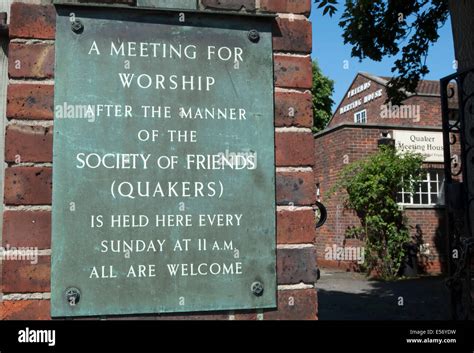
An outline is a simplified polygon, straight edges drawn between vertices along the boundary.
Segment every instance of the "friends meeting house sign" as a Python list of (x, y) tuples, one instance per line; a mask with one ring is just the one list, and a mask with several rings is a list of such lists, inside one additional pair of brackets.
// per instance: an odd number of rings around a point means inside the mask
[[(355, 100), (350, 103), (343, 106), (339, 108), (339, 114), (343, 114), (349, 111), (353, 110), (374, 100), (381, 97), (383, 93), (383, 89), (379, 89), (375, 91)], [(365, 91), (369, 90), (371, 86), (371, 82), (367, 81), (361, 85), (354, 88), (350, 90), (347, 94), (348, 99)]]
[(187, 12), (91, 7), (57, 6), (53, 191), (53, 227), (51, 308), (53, 317), (114, 315), (266, 308), (276, 307), (275, 183), (273, 101), (274, 97), (271, 21), (255, 16), (233, 16)]

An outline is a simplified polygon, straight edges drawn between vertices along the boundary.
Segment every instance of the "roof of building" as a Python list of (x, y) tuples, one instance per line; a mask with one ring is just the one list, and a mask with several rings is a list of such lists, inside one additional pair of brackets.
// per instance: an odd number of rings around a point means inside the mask
[[(433, 80), (420, 80), (417, 88), (415, 94), (422, 95), (431, 95), (440, 96), (440, 85), (439, 81)], [(383, 76), (379, 76), (364, 72), (360, 72), (360, 74), (385, 86), (390, 81), (391, 77)]]
[[(415, 95), (427, 96), (440, 97), (441, 93), (440, 82), (433, 80), (421, 80), (418, 85), (417, 89), (415, 93), (409, 92), (407, 94), (408, 97)], [(352, 82), (347, 91), (349, 91), (359, 75), (364, 77), (377, 83), (383, 86), (387, 86), (388, 82), (390, 81), (391, 77), (385, 76), (380, 76), (365, 72), (359, 72), (354, 78)], [(339, 108), (344, 100), (344, 97), (338, 104), (336, 109), (329, 122), (327, 126), (328, 126), (336, 115)]]

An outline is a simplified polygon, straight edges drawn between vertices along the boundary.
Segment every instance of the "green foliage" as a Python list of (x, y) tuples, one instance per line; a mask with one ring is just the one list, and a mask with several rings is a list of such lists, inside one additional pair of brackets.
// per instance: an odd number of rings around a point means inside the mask
[[(438, 31), (445, 23), (449, 15), (448, 0), (346, 0), (344, 11), (339, 24), (343, 29), (344, 44), (352, 44), (352, 56), (361, 60), (367, 58), (380, 62), (384, 56), (393, 56), (401, 54), (400, 58), (396, 60), (392, 71), (395, 75), (388, 84), (387, 93), (393, 104), (400, 104), (406, 97), (406, 91), (414, 93), (421, 78), (430, 71), (425, 64), (430, 45), (436, 42), (439, 38)], [(314, 0), (320, 7), (324, 7), (323, 13), (332, 16), (336, 11), (338, 2), (334, 0)]]
[(415, 185), (411, 180), (419, 180), (421, 174), (422, 156), (418, 154), (397, 154), (393, 147), (382, 146), (380, 150), (366, 159), (355, 162), (345, 167), (341, 173), (339, 181), (333, 188), (332, 192), (342, 189), (346, 192), (344, 202), (345, 207), (355, 211), (361, 222), (361, 226), (348, 229), (347, 236), (356, 237), (365, 241), (366, 251), (366, 268), (369, 274), (374, 271), (384, 279), (392, 279), (396, 277), (405, 255), (404, 246), (410, 239), (409, 230), (402, 210), (399, 209), (396, 198), (398, 192), (402, 187), (406, 190), (413, 192)]
[(332, 95), (334, 91), (334, 81), (331, 80), (323, 74), (317, 62), (313, 60), (312, 66), (313, 80), (311, 92), (312, 92), (313, 114), (313, 132), (317, 132), (324, 129), (332, 116), (332, 106), (333, 104)]
[(331, 17), (336, 13), (337, 9), (335, 5), (337, 5), (337, 0), (315, 0), (315, 3), (319, 3), (318, 8), (324, 8), (323, 13), (323, 15), (326, 15), (328, 12)]

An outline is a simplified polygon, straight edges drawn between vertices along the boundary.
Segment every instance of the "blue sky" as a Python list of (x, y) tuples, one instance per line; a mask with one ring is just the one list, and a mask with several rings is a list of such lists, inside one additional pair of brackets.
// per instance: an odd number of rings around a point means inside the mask
[[(336, 108), (351, 83), (357, 72), (368, 72), (376, 75), (387, 76), (391, 76), (391, 69), (396, 58), (384, 58), (382, 62), (375, 62), (367, 59), (361, 62), (357, 59), (350, 56), (351, 50), (351, 45), (343, 45), (342, 30), (338, 25), (339, 19), (342, 13), (341, 9), (332, 19), (329, 15), (323, 16), (321, 11), (313, 5), (311, 19), (313, 26), (313, 50), (312, 57), (317, 60), (324, 74), (335, 81), (335, 92), (333, 98), (335, 102), (332, 109)], [(437, 80), (454, 72), (453, 64), (454, 56), (453, 42), (451, 30), (451, 23), (448, 21), (441, 30), (438, 42), (431, 47), (427, 61), (430, 72), (424, 79)], [(349, 68), (344, 70), (344, 61), (349, 60)]]

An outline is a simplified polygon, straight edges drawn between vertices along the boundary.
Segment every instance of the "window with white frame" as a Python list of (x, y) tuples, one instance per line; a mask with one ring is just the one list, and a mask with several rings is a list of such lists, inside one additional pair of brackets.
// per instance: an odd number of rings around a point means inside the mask
[(367, 123), (367, 112), (364, 108), (364, 110), (357, 112), (354, 115), (354, 122), (357, 123), (363, 124)]
[(419, 206), (424, 205), (429, 206), (440, 205), (444, 205), (444, 197), (443, 193), (444, 185), (444, 170), (427, 170), (423, 175), (423, 179), (417, 182), (413, 193), (402, 188), (397, 195), (397, 202), (402, 205), (413, 206)]

